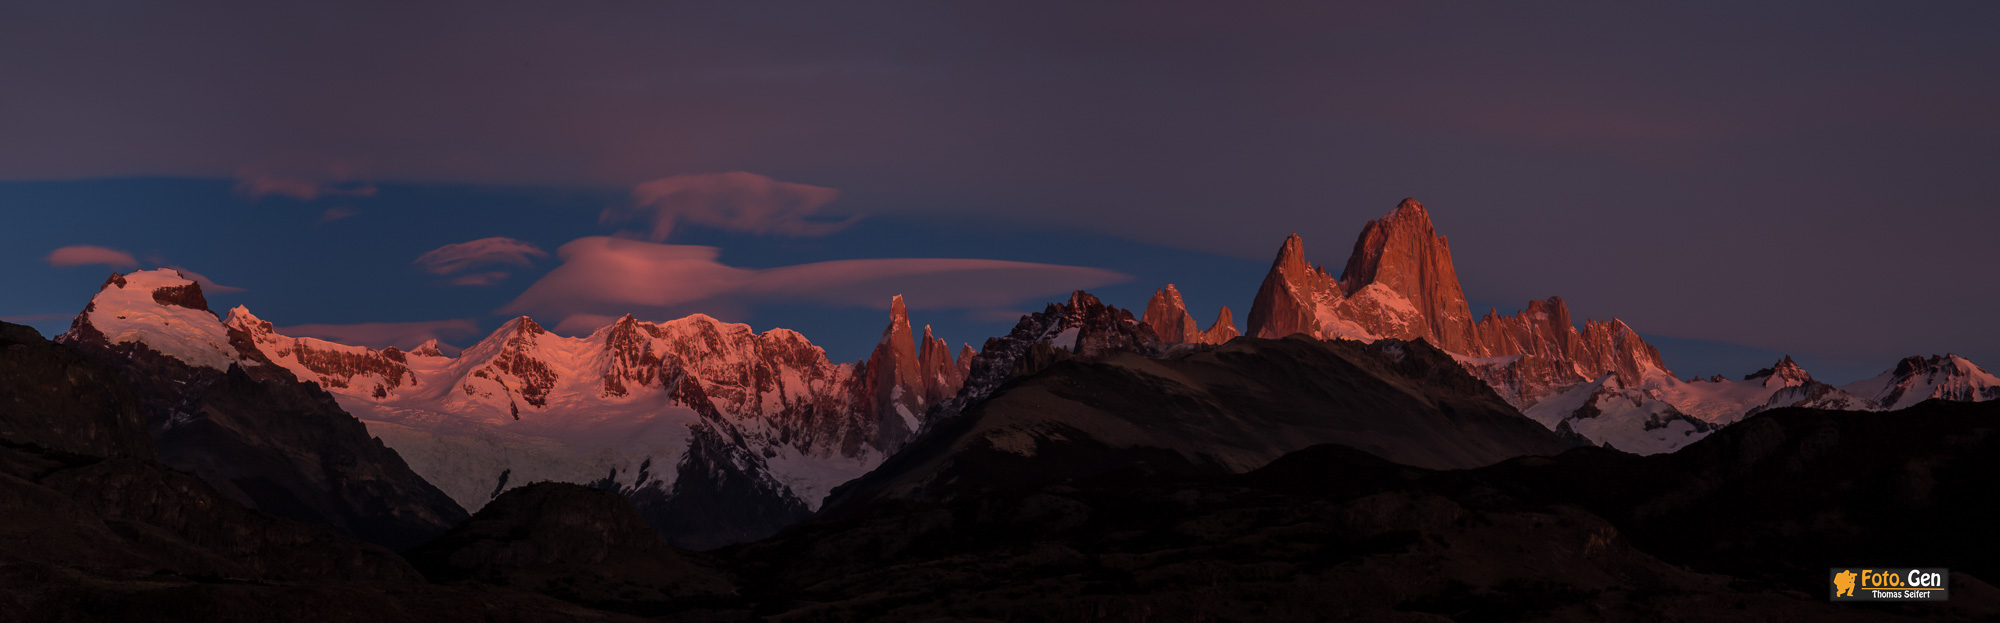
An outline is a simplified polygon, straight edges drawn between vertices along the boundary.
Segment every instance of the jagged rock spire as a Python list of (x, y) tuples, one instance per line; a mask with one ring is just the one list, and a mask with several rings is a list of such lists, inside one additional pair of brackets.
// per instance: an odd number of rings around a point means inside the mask
[(1239, 335), (1233, 324), (1230, 310), (1226, 306), (1222, 308), (1217, 320), (1205, 331), (1199, 328), (1192, 316), (1187, 311), (1182, 295), (1174, 284), (1169, 284), (1164, 288), (1157, 291), (1149, 301), (1143, 320), (1163, 342), (1168, 344), (1191, 343), (1220, 344)]
[(1424, 205), (1411, 197), (1380, 218), (1366, 223), (1338, 280), (1307, 262), (1299, 234), (1287, 237), (1255, 299), (1248, 320), (1248, 334), (1266, 339), (1301, 333), (1323, 338), (1424, 340), (1448, 352), (1476, 358), (1525, 355), (1505, 370), (1473, 369), (1518, 407), (1525, 407), (1562, 388), (1612, 372), (1636, 379), (1655, 371), (1667, 372), (1656, 351), (1622, 321), (1588, 322), (1579, 331), (1560, 297), (1530, 302), (1523, 313), (1504, 317), (1494, 311), (1475, 324), (1456, 275), (1447, 238), (1438, 234)]

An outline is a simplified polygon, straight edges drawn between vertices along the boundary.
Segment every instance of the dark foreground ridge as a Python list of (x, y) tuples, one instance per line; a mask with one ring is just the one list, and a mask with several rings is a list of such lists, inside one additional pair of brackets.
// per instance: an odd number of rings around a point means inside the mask
[[(1927, 402), (1901, 412), (1871, 413), (1784, 409), (1762, 413), (1671, 454), (1644, 457), (1591, 447), (1510, 459), (1465, 449), (1524, 454), (1448, 436), (1453, 429), (1505, 433), (1518, 413), (1481, 407), (1499, 399), (1456, 367), (1436, 365), (1421, 343), (1364, 345), (1291, 339), (1179, 351), (1161, 360), (1073, 357), (1045, 349), (987, 400), (916, 440), (932, 458), (883, 465), (882, 481), (920, 486), (855, 486), (840, 508), (763, 540), (699, 554), (669, 548), (623, 496), (573, 485), (537, 484), (508, 491), (471, 519), (402, 556), (324, 526), (245, 507), (202, 479), (148, 459), (150, 438), (131, 425), (145, 394), (117, 384), (117, 371), (10, 326), (0, 328), (0, 479), (0, 620), (157, 621), (421, 621), (742, 620), (819, 621), (975, 619), (1049, 621), (1593, 620), (1989, 620), (2000, 615), (2000, 593), (1982, 580), (2000, 573), (2000, 540), (1988, 538), (2000, 483), (2000, 403)], [(1836, 605), (1825, 601), (1827, 567), (1862, 561), (1952, 568), (1951, 603)], [(1315, 408), (1345, 431), (1342, 445), (1303, 439), (1298, 419)], [(1255, 467), (1252, 438), (1297, 444)], [(1027, 454), (987, 433), (1041, 430)], [(1257, 437), (1249, 407), (1270, 410), (1270, 435)], [(1314, 358), (1323, 366), (1287, 381), (1280, 371)], [(1447, 454), (1417, 452), (1396, 439), (1458, 448)], [(1472, 469), (1432, 469), (1407, 462), (1471, 462)], [(1115, 461), (1078, 462), (1087, 450), (1110, 452)], [(1181, 442), (1209, 438), (1217, 450), (1204, 454)], [(1071, 429), (1021, 429), (1061, 418)], [(1196, 413), (1218, 418), (1221, 427), (1197, 425)], [(1135, 442), (1120, 425), (1149, 432)], [(1528, 435), (1519, 444), (1562, 443)]]
[[(1675, 454), (1645, 457), (1584, 447), (1553, 457), (1523, 457), (1480, 469), (1435, 471), (1401, 465), (1340, 445), (1300, 449), (1246, 475), (1178, 478), (1139, 468), (939, 500), (897, 499), (880, 502), (844, 517), (816, 519), (773, 538), (722, 552), (763, 611), (791, 613), (798, 620), (927, 619), (1064, 620), (1310, 621), (1367, 618), (1438, 620), (1874, 620), (1908, 618), (1978, 620), (2000, 615), (2000, 593), (1982, 580), (2000, 573), (2000, 540), (1986, 538), (2000, 506), (1988, 492), (2000, 484), (2000, 404), (1929, 402), (1904, 412), (1870, 413), (1786, 409), (1757, 415)], [(1826, 601), (1826, 568), (1858, 560), (1915, 560), (1954, 571), (1949, 604), (1837, 605)]]
[[(159, 463), (199, 476), (226, 497), (257, 509), (303, 521), (330, 525), (354, 537), (400, 550), (440, 534), (468, 516), (457, 503), (412, 471), (399, 455), (371, 436), (363, 425), (317, 385), (301, 382), (287, 370), (264, 361), (243, 335), (230, 336), (246, 363), (223, 370), (193, 365), (154, 350), (142, 342), (111, 340), (90, 323), (88, 308), (58, 340), (73, 351), (113, 370), (107, 377), (123, 378), (137, 397)], [(190, 283), (164, 295), (168, 302), (208, 313), (198, 285)], [(116, 274), (104, 287), (125, 287)]]
[(405, 554), (429, 579), (442, 583), (487, 584), (549, 594), (594, 607), (639, 611), (670, 608), (675, 599), (708, 597), (733, 593), (734, 587), (722, 575), (690, 563), (646, 523), (630, 502), (619, 494), (574, 484), (543, 482), (508, 490), (452, 531)]
[(336, 621), (593, 621), (624, 618), (531, 593), (480, 585), (450, 587), (433, 585), (398, 554), (322, 524), (304, 522), (249, 508), (196, 476), (155, 462), (156, 448), (139, 421), (138, 395), (116, 370), (63, 345), (46, 341), (28, 327), (0, 323), (0, 621), (266, 621), (310, 619)]

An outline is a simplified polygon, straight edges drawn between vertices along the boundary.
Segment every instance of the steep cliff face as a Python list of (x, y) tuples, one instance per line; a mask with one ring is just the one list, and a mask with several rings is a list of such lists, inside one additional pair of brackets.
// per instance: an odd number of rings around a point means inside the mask
[(1228, 306), (1222, 306), (1215, 321), (1202, 333), (1201, 342), (1208, 344), (1222, 344), (1241, 335), (1233, 323), (1233, 314)]
[(1577, 330), (1561, 297), (1552, 297), (1544, 301), (1531, 301), (1524, 311), (1508, 317), (1491, 310), (1475, 327), (1475, 339), (1467, 345), (1468, 367), (1523, 409), (1572, 385), (1615, 372), (1630, 380), (1656, 375), (1671, 376), (1655, 348), (1647, 343), (1622, 321), (1586, 321), (1581, 331)]
[(1248, 335), (1269, 338), (1302, 333), (1325, 339), (1421, 339), (1457, 356), (1470, 372), (1484, 380), (1511, 403), (1523, 409), (1566, 388), (1615, 372), (1631, 378), (1668, 373), (1657, 352), (1622, 321), (1587, 321), (1579, 331), (1560, 297), (1529, 303), (1527, 309), (1510, 317), (1491, 312), (1477, 323), (1473, 322), (1452, 262), (1448, 239), (1437, 234), (1423, 205), (1407, 198), (1394, 211), (1365, 225), (1339, 279), (1306, 261), (1302, 239), (1295, 233), (1285, 241), (1252, 306)]
[[(960, 362), (954, 361), (948, 345), (944, 340), (934, 337), (930, 326), (926, 324), (921, 342), (922, 346), (919, 356), (922, 393), (922, 399), (926, 406), (938, 403), (951, 397), (963, 383), (964, 372)], [(970, 357), (967, 353), (960, 357)]]
[[(1422, 203), (1406, 198), (1390, 213), (1367, 224), (1356, 241), (1340, 280), (1344, 295), (1352, 299), (1368, 295), (1369, 288), (1377, 286), (1387, 289), (1371, 302), (1357, 301), (1349, 304), (1351, 318), (1379, 336), (1406, 339), (1422, 338), (1447, 352), (1469, 352), (1473, 332), (1471, 318), (1454, 267), (1447, 238), (1437, 235)], [(1414, 319), (1406, 306), (1415, 307)]]
[(1142, 322), (1150, 326), (1161, 341), (1167, 344), (1221, 344), (1239, 335), (1228, 307), (1224, 306), (1213, 324), (1206, 330), (1199, 328), (1194, 319), (1187, 311), (1182, 295), (1173, 283), (1157, 291), (1149, 301)]
[[(926, 407), (925, 400), (932, 392), (926, 391), (924, 380), (926, 363), (918, 352), (903, 298), (898, 294), (892, 299), (890, 324), (886, 327), (875, 349), (862, 365), (859, 411), (872, 418), (874, 426), (881, 432), (873, 443), (877, 450), (887, 451), (905, 444), (920, 426), (920, 418)], [(930, 344), (932, 338), (926, 335), (925, 350), (936, 348)]]
[[(409, 367), (406, 354), (391, 346), (378, 351), (358, 346), (349, 346), (312, 338), (289, 338), (277, 334), (272, 324), (257, 317), (242, 305), (231, 310), (223, 323), (232, 333), (246, 337), (254, 349), (270, 362), (286, 368), (302, 379), (313, 379), (328, 388), (341, 389), (360, 388), (380, 398), (416, 383), (416, 376)], [(426, 345), (433, 350), (437, 349), (434, 342)]]
[(1302, 238), (1295, 232), (1283, 243), (1253, 302), (1247, 321), (1247, 336), (1274, 339), (1296, 334), (1325, 337), (1321, 322), (1322, 311), (1329, 311), (1340, 302), (1342, 289), (1337, 280), (1326, 273), (1324, 268), (1311, 265), (1305, 259)]

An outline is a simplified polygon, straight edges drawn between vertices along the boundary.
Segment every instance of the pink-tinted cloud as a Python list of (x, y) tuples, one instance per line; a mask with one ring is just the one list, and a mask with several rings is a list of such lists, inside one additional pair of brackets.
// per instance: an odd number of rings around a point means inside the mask
[(354, 209), (343, 207), (334, 207), (323, 211), (317, 224), (324, 224), (356, 216), (359, 213)]
[[(436, 275), (450, 275), (478, 267), (497, 265), (533, 266), (533, 258), (546, 257), (548, 253), (527, 242), (503, 237), (491, 237), (460, 243), (448, 244), (423, 254), (412, 263), (421, 269)], [(508, 276), (503, 272), (489, 272), (453, 280), (455, 285), (489, 285)]]
[(465, 286), (484, 286), (493, 285), (509, 277), (510, 273), (503, 271), (488, 271), (462, 275), (452, 278), (447, 282), (452, 285)]
[(1095, 268), (997, 260), (905, 258), (831, 261), (764, 269), (737, 268), (717, 262), (718, 252), (714, 247), (660, 244), (612, 237), (589, 237), (570, 242), (556, 252), (564, 262), (499, 311), (508, 314), (528, 313), (564, 319), (579, 315), (614, 316), (625, 313), (679, 313), (771, 301), (883, 308), (895, 294), (910, 294), (906, 301), (914, 309), (982, 309), (1017, 307), (1024, 302), (1129, 280), (1126, 274)]
[(253, 200), (271, 196), (286, 197), (300, 201), (310, 201), (330, 196), (373, 197), (378, 189), (372, 184), (354, 179), (345, 167), (330, 167), (334, 172), (330, 175), (305, 175), (274, 173), (252, 166), (246, 166), (239, 169), (236, 176), (235, 192)]
[(278, 333), (295, 337), (312, 337), (345, 344), (381, 348), (391, 346), (409, 349), (431, 339), (448, 340), (475, 336), (479, 334), (478, 326), (467, 318), (446, 320), (415, 322), (379, 322), (348, 324), (306, 324), (277, 328)]
[(632, 192), (630, 205), (606, 208), (600, 215), (602, 225), (641, 221), (651, 228), (645, 236), (655, 242), (666, 240), (676, 227), (684, 223), (753, 234), (798, 237), (823, 236), (840, 230), (860, 217), (837, 221), (810, 220), (816, 211), (839, 196), (836, 189), (779, 181), (760, 175), (741, 171), (674, 176), (638, 184)]
[(116, 268), (129, 268), (138, 266), (138, 262), (129, 252), (95, 245), (74, 245), (58, 248), (45, 256), (44, 261), (55, 267), (67, 267), (91, 265), (104, 265)]
[(222, 285), (199, 273), (179, 266), (167, 266), (179, 272), (183, 277), (197, 282), (205, 293), (238, 292), (246, 291), (244, 288), (234, 287)]

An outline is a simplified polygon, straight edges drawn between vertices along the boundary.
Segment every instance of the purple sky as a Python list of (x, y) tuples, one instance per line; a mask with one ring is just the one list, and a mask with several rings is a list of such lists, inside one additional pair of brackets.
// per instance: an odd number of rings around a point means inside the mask
[[(1311, 260), (1339, 265), (1361, 224), (1411, 195), (1425, 202), (1452, 244), (1468, 296), (1510, 311), (1530, 299), (1562, 294), (1579, 317), (1621, 317), (1648, 334), (1729, 343), (1881, 369), (1897, 356), (1951, 350), (1999, 366), (2000, 248), (2000, 3), (1691, 2), (1641, 8), (1618, 3), (1174, 3), (435, 3), (159, 3), (78, 1), (0, 5), (0, 185), (0, 208), (37, 247), (7, 260), (23, 274), (52, 270), (44, 257), (57, 246), (92, 244), (139, 255), (175, 244), (130, 232), (94, 237), (48, 206), (119, 194), (90, 180), (148, 177), (228, 183), (233, 210), (296, 210), (329, 246), (360, 227), (436, 228), (398, 248), (397, 267), (440, 245), (497, 236), (529, 241), (548, 255), (450, 276), (493, 289), (477, 310), (435, 308), (401, 319), (366, 310), (296, 323), (436, 321), (485, 315), (520, 296), (572, 240), (623, 231), (650, 242), (717, 246), (724, 268), (779, 268), (757, 245), (819, 245), (784, 264), (937, 257), (1049, 264), (1126, 274), (1137, 292), (1180, 278), (1163, 267), (1206, 257), (1232, 271), (1267, 261), (1287, 232), (1303, 233)], [(1130, 244), (1163, 273), (1081, 257), (943, 249), (913, 237), (972, 227)], [(561, 240), (538, 238), (537, 226), (382, 217), (386, 211), (463, 210), (462, 202), (530, 203), (572, 192), (576, 223)], [(217, 241), (279, 234), (252, 219), (215, 217)], [(1225, 302), (1246, 315), (1247, 292), (1188, 292), (1199, 316)], [(197, 199), (103, 207), (113, 229), (120, 210), (212, 210)], [(101, 271), (77, 269), (51, 277), (16, 276), (18, 292), (63, 278), (95, 284)], [(746, 186), (687, 176), (742, 171), (770, 183)], [(246, 296), (284, 297), (285, 286), (245, 277)], [(73, 313), (17, 301), (0, 314)], [(192, 267), (222, 280), (227, 258)], [(1007, 307), (989, 302), (962, 308), (970, 316)], [(685, 193), (646, 195), (661, 179)], [(731, 233), (727, 247), (701, 231)]]

